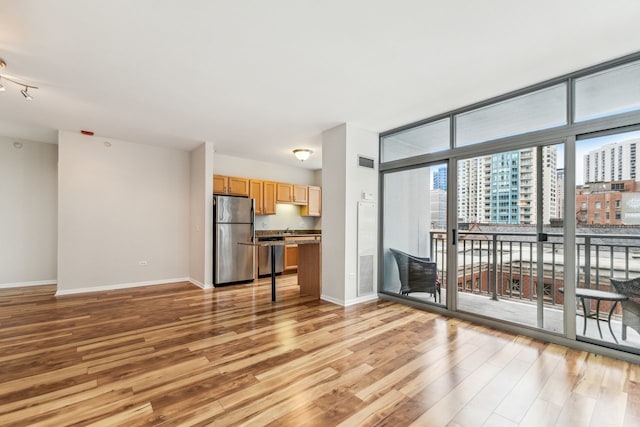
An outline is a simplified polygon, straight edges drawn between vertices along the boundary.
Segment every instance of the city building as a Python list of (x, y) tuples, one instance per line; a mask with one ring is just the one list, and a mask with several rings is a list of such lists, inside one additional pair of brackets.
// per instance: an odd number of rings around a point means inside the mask
[(625, 141), (611, 143), (590, 151), (584, 157), (584, 183), (601, 182), (608, 182), (628, 180), (636, 180), (637, 176), (636, 169), (636, 159), (637, 147), (640, 142), (640, 138), (635, 138)]
[(434, 174), (433, 181), (433, 188), (447, 192), (447, 168), (444, 166), (438, 168)]
[(564, 168), (558, 168), (556, 172), (556, 218), (560, 219), (564, 218), (564, 194), (565, 194), (564, 190), (565, 172)]
[(576, 220), (578, 224), (594, 224), (627, 225), (640, 223), (638, 216), (640, 206), (633, 202), (638, 194), (636, 191), (636, 182), (632, 180), (596, 183), (585, 184), (576, 188)]
[(482, 193), (481, 189), (483, 184), (482, 177), (482, 158), (474, 158), (458, 162), (458, 195), (457, 214), (459, 222), (475, 223), (480, 221), (480, 215), (482, 204)]
[(478, 158), (464, 160), (458, 163), (458, 217), (461, 222), (480, 222), (502, 224), (535, 224), (537, 219), (537, 164), (542, 164), (542, 191), (543, 223), (548, 224), (557, 214), (557, 150), (555, 146), (546, 146), (541, 149), (543, 159), (538, 163), (536, 148), (500, 153)]
[(439, 189), (435, 189), (430, 192), (431, 211), (431, 229), (438, 230), (438, 229), (445, 230), (447, 223), (447, 191)]

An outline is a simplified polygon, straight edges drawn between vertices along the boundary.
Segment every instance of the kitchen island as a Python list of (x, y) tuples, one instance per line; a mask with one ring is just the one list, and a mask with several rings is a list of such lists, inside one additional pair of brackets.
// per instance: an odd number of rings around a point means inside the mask
[(298, 239), (293, 239), (284, 240), (249, 242), (240, 242), (237, 244), (260, 247), (271, 247), (271, 275), (272, 301), (276, 301), (276, 283), (275, 260), (275, 247), (279, 246), (298, 245), (298, 284), (300, 288), (300, 295), (307, 295), (320, 299), (320, 266), (321, 262), (320, 249), (321, 240)]

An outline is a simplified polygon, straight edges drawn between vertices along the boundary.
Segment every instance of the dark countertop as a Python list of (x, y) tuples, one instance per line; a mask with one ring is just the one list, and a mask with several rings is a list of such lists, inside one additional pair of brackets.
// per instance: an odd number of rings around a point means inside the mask
[(281, 230), (256, 230), (255, 234), (256, 238), (275, 237), (293, 237), (316, 236), (321, 236), (321, 230), (293, 230), (289, 231)]
[(256, 246), (268, 247), (273, 246), (287, 246), (309, 244), (321, 244), (321, 240), (278, 240), (280, 241), (250, 242), (238, 242), (239, 245)]

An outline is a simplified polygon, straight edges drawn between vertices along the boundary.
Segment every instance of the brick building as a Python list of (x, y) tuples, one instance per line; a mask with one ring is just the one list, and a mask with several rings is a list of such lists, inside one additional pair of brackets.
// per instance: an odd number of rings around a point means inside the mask
[(629, 193), (636, 192), (636, 183), (633, 179), (620, 181), (591, 183), (580, 186), (576, 189), (576, 219), (578, 224), (599, 224), (620, 225), (624, 224), (623, 217), (624, 208), (622, 203), (623, 193)]

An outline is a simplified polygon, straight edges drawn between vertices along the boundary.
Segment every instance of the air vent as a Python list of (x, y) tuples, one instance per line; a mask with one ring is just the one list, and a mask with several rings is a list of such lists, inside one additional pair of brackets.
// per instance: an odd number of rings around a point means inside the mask
[(369, 295), (373, 293), (376, 279), (375, 272), (375, 255), (377, 248), (376, 205), (372, 202), (358, 202), (357, 249), (358, 256), (357, 269), (357, 296)]
[(367, 168), (374, 169), (374, 159), (359, 155), (358, 158), (358, 165), (361, 167)]
[(374, 255), (364, 255), (359, 257), (358, 296), (368, 295), (373, 293), (374, 279), (373, 275), (374, 267), (373, 260), (374, 262)]

